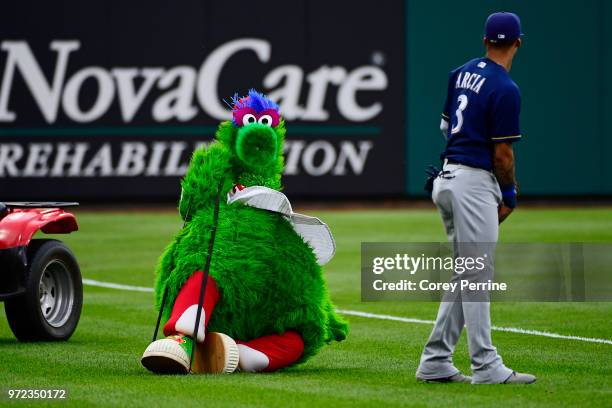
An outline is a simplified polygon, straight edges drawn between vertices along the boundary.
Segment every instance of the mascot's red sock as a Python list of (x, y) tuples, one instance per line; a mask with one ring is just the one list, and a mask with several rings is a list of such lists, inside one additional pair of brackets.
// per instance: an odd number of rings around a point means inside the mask
[[(242, 371), (252, 372), (265, 371), (274, 371), (295, 363), (302, 355), (304, 348), (304, 344), (300, 335), (294, 331), (287, 331), (281, 335), (270, 335), (247, 341), (237, 341), (239, 350), (239, 366)], [(189, 277), (181, 289), (175, 301), (170, 319), (164, 326), (164, 335), (170, 336), (178, 333), (192, 337), (195, 323), (203, 272), (199, 271)], [(220, 297), (215, 281), (212, 277), (208, 276), (200, 325), (198, 332), (198, 342), (203, 342), (205, 337), (205, 328)]]
[(237, 341), (240, 355), (239, 366), (242, 371), (251, 372), (266, 371), (270, 372), (283, 368), (296, 362), (302, 355), (304, 348), (304, 344), (300, 335), (294, 331), (287, 331), (281, 335), (271, 335), (265, 336), (246, 342)]
[[(171, 316), (164, 327), (164, 335), (169, 336), (178, 333), (189, 336), (193, 338), (199, 298), (203, 272), (199, 271), (190, 276), (181, 289), (174, 304)], [(209, 319), (220, 296), (215, 282), (212, 277), (208, 276), (202, 314), (201, 315), (197, 341), (200, 343), (204, 341), (205, 335), (205, 327), (208, 323)]]

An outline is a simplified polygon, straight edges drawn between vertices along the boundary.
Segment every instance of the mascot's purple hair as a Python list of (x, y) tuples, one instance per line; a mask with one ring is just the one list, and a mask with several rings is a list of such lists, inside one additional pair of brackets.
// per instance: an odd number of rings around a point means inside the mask
[(239, 97), (237, 93), (232, 97), (232, 101), (233, 105), (232, 110), (236, 110), (244, 108), (252, 108), (258, 113), (268, 109), (273, 109), (279, 113), (279, 105), (274, 102), (263, 94), (258, 92), (254, 89), (250, 89), (247, 95), (243, 97)]
[(232, 121), (235, 126), (239, 127), (257, 122), (275, 127), (280, 123), (280, 106), (262, 94), (253, 89), (250, 89), (247, 96), (239, 97), (237, 93), (231, 98), (233, 106), (231, 104), (233, 118)]

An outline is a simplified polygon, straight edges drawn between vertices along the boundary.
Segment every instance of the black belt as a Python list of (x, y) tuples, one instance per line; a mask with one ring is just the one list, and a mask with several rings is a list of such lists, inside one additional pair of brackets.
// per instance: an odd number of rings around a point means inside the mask
[(446, 160), (446, 164), (455, 165), (459, 165), (469, 167), (475, 169), (486, 170), (484, 171), (492, 172), (492, 170), (483, 169), (479, 167), (477, 167), (463, 163), (454, 160), (448, 159), (444, 159)]

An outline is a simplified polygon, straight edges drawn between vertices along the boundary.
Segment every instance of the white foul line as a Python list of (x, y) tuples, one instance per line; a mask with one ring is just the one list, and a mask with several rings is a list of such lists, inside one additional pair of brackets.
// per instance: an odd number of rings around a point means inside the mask
[[(578, 336), (564, 335), (551, 332), (536, 330), (525, 329), (510, 327), (506, 327), (492, 326), (491, 329), (495, 331), (507, 332), (540, 336), (559, 339), (573, 340), (596, 343), (608, 344), (612, 344), (612, 340), (606, 339), (582, 337)], [(338, 310), (336, 311), (341, 314), (357, 316), (367, 318), (396, 321), (407, 323), (426, 324), (433, 325), (436, 321), (429, 320), (425, 320), (388, 315), (376, 314), (364, 312), (348, 310)]]
[[(607, 339), (583, 337), (579, 336), (564, 335), (551, 332), (518, 328), (510, 327), (506, 327), (492, 326), (492, 330), (496, 331), (532, 335), (557, 339), (572, 340), (595, 343), (608, 344), (612, 345), (612, 340)], [(376, 314), (365, 312), (350, 310), (337, 309), (336, 311), (341, 314), (373, 319), (396, 321), (405, 323), (424, 324), (432, 325), (436, 322), (432, 320), (427, 320), (380, 314)], [(89, 279), (83, 279), (83, 284), (93, 286), (129, 291), (146, 292), (150, 293), (154, 291), (154, 288), (119, 284), (109, 282), (105, 282)]]
[(83, 284), (91, 286), (101, 287), (122, 290), (128, 291), (147, 292), (153, 292), (154, 288), (137, 286), (126, 285), (100, 281), (89, 279), (82, 279)]
[(425, 320), (413, 318), (409, 318), (389, 315), (376, 314), (365, 312), (349, 310), (337, 309), (335, 310), (340, 314), (356, 316), (375, 319), (397, 321), (407, 323), (425, 324), (432, 325), (436, 322), (432, 320)]

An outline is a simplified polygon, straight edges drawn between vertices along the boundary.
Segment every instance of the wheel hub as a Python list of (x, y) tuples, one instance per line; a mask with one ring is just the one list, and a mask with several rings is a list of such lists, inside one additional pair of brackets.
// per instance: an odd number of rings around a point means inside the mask
[(48, 324), (54, 327), (60, 327), (65, 324), (70, 316), (72, 310), (74, 299), (74, 287), (67, 267), (61, 260), (53, 260), (47, 264), (42, 273), (39, 285), (39, 296), (42, 315)]

